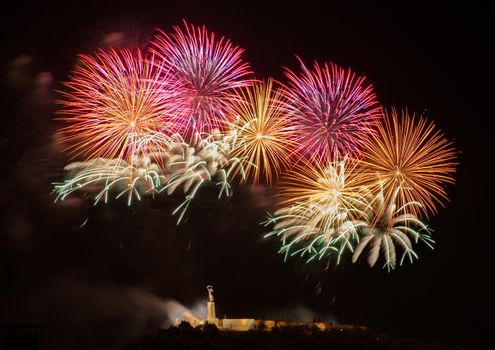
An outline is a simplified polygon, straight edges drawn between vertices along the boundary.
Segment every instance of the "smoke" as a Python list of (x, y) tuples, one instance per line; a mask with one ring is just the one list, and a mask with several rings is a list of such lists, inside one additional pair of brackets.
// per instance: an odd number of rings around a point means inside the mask
[(294, 321), (303, 322), (307, 322), (317, 318), (317, 316), (316, 312), (306, 307), (302, 306), (297, 306), (292, 310), (291, 315), (294, 319)]
[(175, 325), (184, 320), (185, 321), (194, 326), (200, 325), (206, 318), (206, 298), (204, 300), (197, 302), (190, 307), (187, 307), (175, 300), (167, 300), (165, 308), (168, 319), (168, 324), (172, 324)]
[(201, 320), (206, 319), (207, 313), (207, 307), (206, 309), (207, 300), (205, 299), (197, 302), (192, 305), (193, 306), (187, 307), (175, 300), (171, 299), (165, 302), (165, 309), (168, 319), (168, 323), (173, 324), (176, 320), (184, 318), (183, 317), (185, 313), (191, 317), (193, 316)]
[(151, 291), (146, 289), (85, 280), (83, 276), (59, 276), (53, 278), (34, 290), (24, 290), (22, 296), (11, 296), (11, 306), (3, 310), (10, 321), (22, 323), (28, 321), (40, 324), (46, 327), (44, 331), (47, 341), (42, 344), (48, 348), (93, 349), (107, 349), (116, 345), (123, 346), (131, 341), (148, 332), (152, 332), (158, 328), (165, 328), (174, 324), (176, 318), (181, 318), (183, 312), (189, 311), (201, 316), (206, 308), (198, 303), (189, 308), (174, 300), (161, 297)]
[(123, 46), (126, 38), (125, 33), (121, 32), (111, 32), (103, 36), (102, 43), (106, 46), (114, 48), (119, 48)]
[(16, 58), (12, 59), (8, 65), (6, 74), (4, 78), (4, 83), (11, 89), (18, 91), (24, 91), (30, 88), (32, 84), (31, 67), (33, 60), (31, 56), (27, 54), (19, 54)]
[(337, 319), (334, 315), (327, 313), (322, 314), (304, 305), (296, 304), (283, 309), (270, 310), (266, 316), (269, 319), (280, 320), (284, 320), (298, 322), (306, 322), (321, 321), (329, 323), (338, 323)]

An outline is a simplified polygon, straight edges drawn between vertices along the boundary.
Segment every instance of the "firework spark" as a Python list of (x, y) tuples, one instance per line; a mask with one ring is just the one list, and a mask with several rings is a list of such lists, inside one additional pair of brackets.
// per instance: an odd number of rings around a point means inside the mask
[(376, 264), (381, 251), (385, 259), (384, 267), (387, 267), (388, 271), (395, 268), (397, 259), (396, 254), (396, 244), (402, 248), (403, 252), (400, 262), (401, 266), (406, 255), (412, 263), (413, 258), (418, 258), (417, 254), (413, 251), (411, 241), (408, 235), (412, 237), (416, 243), (420, 240), (426, 243), (431, 249), (434, 242), (430, 236), (430, 231), (427, 226), (423, 223), (414, 215), (407, 212), (407, 207), (420, 207), (421, 203), (413, 202), (406, 203), (403, 207), (397, 208), (396, 203), (397, 197), (400, 190), (400, 185), (394, 189), (390, 198), (386, 199), (382, 188), (374, 200), (366, 216), (366, 220), (360, 224), (360, 229), (363, 235), (353, 254), (352, 261), (356, 262), (365, 249), (369, 246), (368, 264), (372, 267)]
[(373, 134), (373, 129), (382, 115), (380, 107), (377, 101), (371, 85), (365, 85), (365, 77), (359, 77), (350, 70), (346, 70), (332, 63), (321, 66), (315, 62), (312, 71), (300, 60), (302, 72), (298, 74), (286, 68), (286, 73), (289, 83), (287, 90), (287, 96), (290, 101), (295, 124), (296, 136), (299, 152), (311, 160), (320, 161), (336, 160), (346, 155), (357, 156)]
[(75, 157), (80, 156), (86, 159), (106, 158), (113, 159), (121, 159), (127, 162), (137, 155), (146, 156), (150, 153), (159, 153), (163, 151), (166, 142), (163, 136), (169, 133), (169, 119), (174, 112), (173, 102), (173, 90), (163, 70), (159, 70), (154, 58), (146, 59), (140, 50), (99, 50), (94, 56), (80, 55), (78, 66), (73, 70), (70, 80), (65, 84), (67, 91), (62, 93), (62, 100), (58, 102), (63, 106), (60, 113), (67, 126), (62, 129), (64, 141), (69, 144), (68, 149)]
[(282, 186), (281, 191), (283, 207), (265, 222), (265, 225), (274, 224), (273, 230), (264, 237), (276, 235), (282, 238), (282, 247), (280, 251), (286, 255), (310, 255), (308, 261), (315, 259), (321, 259), (331, 253), (336, 251), (338, 264), (345, 249), (354, 250), (352, 241), (358, 239), (358, 230), (368, 205), (366, 198), (367, 193), (366, 188), (360, 185), (361, 181), (356, 166), (349, 161), (332, 162), (326, 168), (319, 165), (311, 165), (301, 166), (289, 176), (288, 180)]
[(234, 169), (240, 169), (242, 176), (245, 176), (244, 167), (246, 160), (242, 158), (234, 157), (230, 155), (232, 149), (238, 140), (235, 131), (224, 135), (220, 134), (219, 130), (214, 130), (211, 135), (196, 135), (194, 144), (190, 145), (178, 137), (169, 152), (169, 158), (166, 165), (169, 178), (166, 185), (163, 189), (170, 195), (181, 187), (186, 196), (182, 204), (173, 212), (174, 215), (179, 213), (178, 224), (182, 221), (184, 215), (191, 202), (195, 197), (200, 187), (207, 182), (213, 182), (219, 189), (218, 199), (224, 195), (228, 197), (232, 195), (232, 188), (231, 183)]
[(293, 129), (290, 123), (290, 116), (287, 112), (287, 105), (281, 90), (273, 90), (273, 82), (271, 79), (266, 82), (257, 83), (253, 86), (240, 90), (233, 105), (233, 113), (237, 120), (234, 125), (238, 134), (238, 138), (242, 140), (232, 152), (233, 156), (239, 158), (245, 158), (249, 161), (246, 166), (246, 179), (251, 178), (254, 184), (258, 184), (263, 173), (268, 184), (278, 177), (282, 170), (289, 168), (290, 163), (289, 157), (294, 147), (292, 139)]
[(209, 182), (218, 188), (218, 198), (232, 196), (232, 180), (238, 175), (241, 183), (251, 180), (253, 184), (275, 182), (283, 171), (290, 170), (279, 185), (278, 210), (264, 222), (273, 228), (265, 237), (277, 236), (282, 242), (279, 252), (287, 257), (298, 255), (309, 261), (335, 258), (338, 265), (345, 252), (350, 251), (354, 263), (368, 251), (367, 264), (374, 266), (382, 254), (389, 272), (408, 258), (411, 262), (418, 256), (411, 246), (420, 241), (433, 248), (430, 229), (419, 218), (437, 213), (436, 206), (446, 199), (445, 185), (454, 182), (457, 152), (433, 123), (402, 110), (401, 116), (394, 109), (384, 114), (370, 85), (361, 77), (332, 63), (308, 67), (298, 58), (301, 68), (298, 72), (286, 69), (287, 85), (277, 89), (272, 80), (257, 82), (250, 78), (250, 67), (242, 58), (243, 49), (203, 28), (184, 22), (182, 27), (174, 27), (170, 34), (159, 30), (145, 53), (139, 49), (100, 50), (93, 55), (80, 55), (60, 100), (60, 119), (67, 123), (62, 130), (62, 139), (72, 157), (83, 159), (65, 167), (69, 174), (68, 180), (55, 184), (56, 201), (62, 201), (76, 192), (82, 192), (96, 204), (123, 197), (129, 205), (147, 195), (183, 193), (185, 198), (173, 212), (179, 224), (202, 187)]
[(441, 199), (447, 199), (444, 184), (455, 182), (452, 176), (455, 171), (456, 159), (456, 153), (451, 144), (434, 125), (421, 117), (411, 116), (404, 110), (399, 117), (396, 110), (392, 109), (390, 113), (386, 112), (385, 117), (378, 128), (378, 135), (372, 141), (364, 153), (364, 167), (370, 179), (377, 179), (374, 186), (379, 186), (383, 182), (385, 200), (390, 203), (395, 188), (400, 187), (397, 199), (397, 206), (402, 207), (408, 203), (418, 201), (423, 205), (407, 207), (410, 212), (418, 217), (421, 213), (427, 215), (437, 213), (436, 204), (442, 204)]
[(164, 184), (166, 180), (157, 164), (151, 163), (149, 158), (134, 159), (132, 164), (120, 159), (100, 159), (102, 158), (81, 162), (74, 162), (64, 168), (72, 174), (69, 179), (62, 183), (56, 183), (54, 190), (57, 196), (55, 201), (61, 200), (62, 202), (68, 196), (77, 191), (83, 191), (91, 193), (95, 193), (94, 200), (95, 205), (102, 201), (107, 203), (111, 192), (116, 193), (115, 197), (116, 199), (127, 196), (127, 204), (130, 205), (134, 199), (141, 200), (142, 195), (149, 194), (154, 195)]
[(197, 133), (209, 133), (214, 129), (225, 130), (225, 121), (229, 121), (227, 112), (229, 109), (232, 90), (250, 84), (250, 80), (244, 79), (250, 74), (249, 65), (242, 60), (243, 49), (239, 48), (223, 37), (218, 38), (214, 33), (210, 32), (204, 27), (195, 27), (184, 22), (184, 28), (174, 27), (174, 32), (169, 34), (159, 30), (151, 45), (151, 49), (161, 60), (161, 68), (171, 72), (178, 87), (178, 96), (175, 101), (181, 112), (178, 116), (177, 124), (182, 126), (180, 133), (187, 136), (193, 136)]

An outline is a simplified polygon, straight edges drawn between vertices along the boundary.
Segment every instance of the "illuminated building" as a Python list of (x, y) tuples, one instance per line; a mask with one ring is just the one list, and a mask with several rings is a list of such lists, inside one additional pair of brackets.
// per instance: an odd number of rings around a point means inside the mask
[(338, 324), (318, 321), (310, 322), (299, 322), (283, 320), (265, 320), (249, 318), (233, 319), (224, 318), (220, 319), (216, 317), (216, 312), (213, 294), (213, 286), (209, 285), (207, 287), (208, 293), (207, 312), (207, 316), (205, 320), (201, 320), (201, 318), (196, 316), (189, 311), (183, 312), (181, 320), (176, 320), (176, 325), (182, 321), (185, 321), (189, 323), (194, 327), (209, 324), (214, 324), (220, 331), (242, 331), (257, 330), (270, 331), (275, 328), (284, 327), (310, 327), (317, 328), (322, 331), (332, 329), (338, 330), (359, 329), (366, 329), (362, 326)]

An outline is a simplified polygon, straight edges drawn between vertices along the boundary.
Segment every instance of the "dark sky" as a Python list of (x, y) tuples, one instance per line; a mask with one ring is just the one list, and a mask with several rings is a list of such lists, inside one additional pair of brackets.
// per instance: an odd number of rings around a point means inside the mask
[[(480, 174), (488, 159), (481, 154), (488, 148), (483, 126), (494, 109), (484, 110), (482, 48), (484, 30), (488, 27), (476, 2), (438, 4), (395, 2), (370, 5), (301, 1), (294, 5), (283, 2), (201, 3), (142, 0), (128, 4), (79, 1), (67, 1), (65, 5), (15, 3), (13, 11), (2, 11), (1, 97), (2, 101), (0, 144), (3, 161), (1, 174), (0, 297), (0, 323), (22, 322), (44, 324), (43, 341), (52, 349), (111, 349), (163, 323), (171, 300), (189, 306), (206, 299), (205, 284), (214, 284), (219, 317), (283, 317), (286, 309), (288, 318), (314, 317), (346, 323), (358, 323), (389, 334), (476, 348), (489, 325), (482, 320), (493, 305), (487, 285), (493, 277), (489, 255), (490, 218), (481, 214), (488, 193)], [(53, 120), (55, 93), (73, 65), (76, 53), (93, 51), (112, 32), (125, 33), (126, 44), (146, 42), (155, 27), (167, 29), (184, 19), (227, 36), (246, 50), (246, 57), (259, 78), (269, 76), (282, 79), (283, 66), (296, 68), (295, 54), (307, 61), (332, 61), (367, 76), (383, 105), (401, 107), (423, 113), (437, 124), (460, 152), (456, 185), (449, 188), (451, 202), (430, 222), (437, 242), (434, 252), (418, 245), (420, 259), (393, 272), (345, 262), (336, 269), (324, 270), (325, 266), (305, 265), (297, 258), (285, 264), (276, 252), (276, 242), (264, 240), (259, 222), (272, 207), (272, 190), (265, 188), (236, 188), (231, 200), (218, 201), (207, 187), (189, 213), (189, 221), (177, 228), (170, 213), (178, 199), (145, 200), (129, 209), (121, 202), (94, 208), (89, 201), (75, 199), (64, 205), (54, 205), (50, 182), (62, 179), (67, 158), (53, 144), (53, 134), (60, 124)]]

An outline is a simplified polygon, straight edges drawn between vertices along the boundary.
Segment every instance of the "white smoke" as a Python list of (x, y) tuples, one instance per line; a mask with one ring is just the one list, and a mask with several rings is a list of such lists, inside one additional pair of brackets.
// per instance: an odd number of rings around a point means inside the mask
[(195, 319), (202, 320), (206, 319), (207, 312), (206, 303), (207, 303), (206, 299), (198, 301), (191, 306), (187, 307), (175, 300), (169, 298), (164, 304), (164, 309), (167, 315), (168, 321), (171, 325), (177, 321), (175, 320), (180, 320), (184, 319), (188, 321)]
[(330, 323), (338, 323), (337, 318), (331, 314), (327, 314), (323, 315), (318, 313), (318, 312), (303, 305), (293, 305), (283, 309), (271, 310), (267, 316), (269, 319), (282, 320), (292, 321), (297, 322), (307, 322), (320, 321)]

